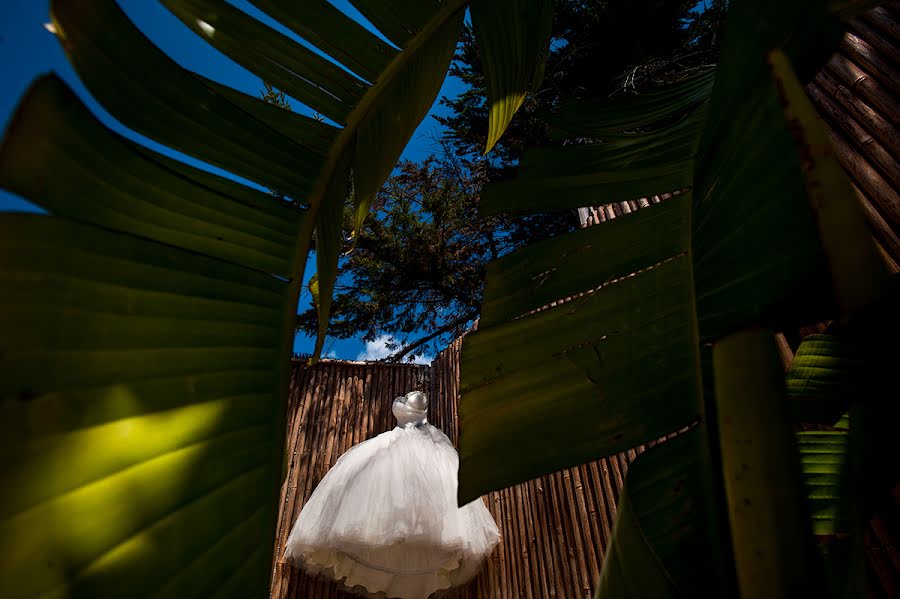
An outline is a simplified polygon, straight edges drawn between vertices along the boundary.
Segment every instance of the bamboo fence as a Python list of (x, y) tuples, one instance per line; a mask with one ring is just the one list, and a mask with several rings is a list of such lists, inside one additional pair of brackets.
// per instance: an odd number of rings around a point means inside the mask
[[(430, 392), (429, 420), (458, 444), (459, 355), (462, 339), (458, 339), (436, 357), (431, 367), (410, 365), (324, 361), (310, 368), (295, 361), (291, 385), (288, 424), (288, 473), (282, 491), (270, 596), (277, 599), (348, 599), (352, 596), (331, 582), (311, 578), (295, 567), (277, 562), (296, 516), (320, 480), (341, 454), (355, 444), (396, 426), (390, 411), (392, 399), (417, 387)], [(501, 530), (502, 540), (478, 577), (468, 585), (439, 595), (445, 599), (591, 599), (602, 562), (603, 549), (608, 545), (615, 516), (618, 496), (628, 465), (639, 452), (630, 451), (492, 493), (483, 498)]]
[(352, 446), (394, 427), (391, 405), (394, 398), (411, 390), (427, 388), (428, 368), (412, 365), (391, 365), (376, 363), (358, 363), (324, 360), (311, 367), (300, 361), (294, 361), (290, 387), (287, 426), (287, 471), (280, 495), (280, 507), (275, 546), (275, 559), (270, 595), (274, 598), (309, 599), (339, 599), (352, 596), (339, 590), (334, 583), (310, 578), (294, 567), (278, 563), (285, 542), (300, 510), (326, 472), (333, 466), (339, 456)]
[(889, 2), (865, 13), (851, 22), (838, 51), (807, 87), (808, 94), (816, 107), (832, 139), (838, 158), (850, 177), (867, 216), (874, 237), (892, 273), (900, 269), (900, 148), (900, 2)]

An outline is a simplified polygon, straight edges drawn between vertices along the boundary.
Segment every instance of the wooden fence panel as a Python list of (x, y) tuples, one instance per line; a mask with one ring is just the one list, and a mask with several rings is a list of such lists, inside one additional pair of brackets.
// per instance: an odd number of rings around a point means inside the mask
[(278, 562), (285, 542), (297, 516), (319, 482), (341, 454), (356, 444), (393, 428), (395, 424), (391, 411), (391, 402), (396, 396), (426, 385), (428, 367), (409, 365), (323, 361), (310, 368), (302, 362), (294, 362), (290, 386), (287, 434), (287, 471), (280, 498), (280, 512), (275, 543), (271, 596), (280, 599), (348, 599), (355, 596), (341, 591), (332, 582), (310, 578), (298, 569)]
[(896, 2), (889, 2), (865, 13), (851, 22), (838, 51), (808, 86), (807, 90), (833, 141), (838, 158), (850, 177), (868, 218), (874, 237), (890, 269), (894, 272), (900, 270), (900, 150), (900, 28), (900, 5)]
[[(459, 355), (462, 339), (458, 339), (436, 357), (431, 367), (424, 366), (324, 361), (312, 367), (295, 361), (290, 390), (287, 435), (288, 464), (286, 478), (282, 488), (271, 592), (274, 599), (348, 599), (352, 596), (329, 581), (312, 579), (293, 566), (277, 563), (296, 517), (322, 477), (342, 453), (354, 445), (396, 426), (390, 408), (394, 398), (416, 388), (430, 392), (429, 422), (445, 432), (456, 446), (459, 440)], [(501, 530), (502, 541), (477, 578), (467, 585), (438, 595), (444, 599), (591, 599), (602, 561), (602, 550), (608, 543), (615, 516), (615, 506), (626, 469), (636, 453), (630, 452), (546, 476), (490, 494), (483, 498)]]

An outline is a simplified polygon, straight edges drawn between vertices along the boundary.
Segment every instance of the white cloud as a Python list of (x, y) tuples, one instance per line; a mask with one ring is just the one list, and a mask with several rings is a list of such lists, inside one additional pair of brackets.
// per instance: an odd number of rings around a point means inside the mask
[[(371, 361), (383, 359), (396, 352), (399, 348), (388, 349), (387, 345), (394, 342), (393, 336), (389, 335), (382, 335), (374, 340), (366, 342), (364, 351), (360, 352), (356, 359), (359, 361)], [(431, 363), (432, 358), (422, 355), (413, 355), (413, 363), (427, 365)]]
[(413, 355), (413, 359), (412, 363), (424, 365), (430, 365), (434, 358), (431, 357), (417, 354)]

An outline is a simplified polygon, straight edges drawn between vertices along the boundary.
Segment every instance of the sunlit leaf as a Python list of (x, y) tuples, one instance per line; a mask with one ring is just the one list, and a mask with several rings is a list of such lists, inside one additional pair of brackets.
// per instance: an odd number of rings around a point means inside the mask
[(541, 82), (553, 23), (553, 0), (474, 0), (471, 5), (472, 25), (478, 44), (489, 104), (489, 123), (485, 152), (489, 152), (497, 142), (522, 104), (528, 92), (536, 91)]

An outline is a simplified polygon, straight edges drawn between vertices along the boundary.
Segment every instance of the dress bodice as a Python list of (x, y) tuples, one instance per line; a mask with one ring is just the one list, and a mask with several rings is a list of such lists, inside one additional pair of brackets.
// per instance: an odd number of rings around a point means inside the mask
[(392, 406), (392, 412), (400, 427), (411, 425), (416, 426), (427, 423), (427, 409), (428, 403), (427, 398), (423, 392), (414, 391), (395, 399)]

